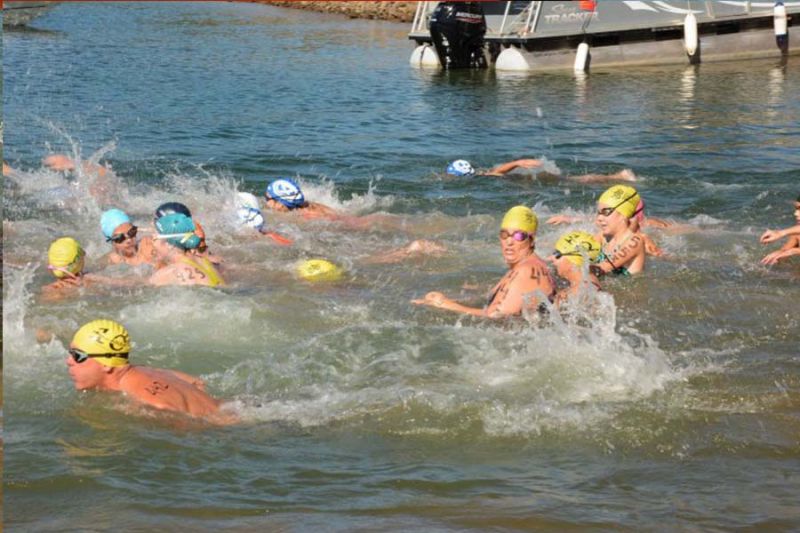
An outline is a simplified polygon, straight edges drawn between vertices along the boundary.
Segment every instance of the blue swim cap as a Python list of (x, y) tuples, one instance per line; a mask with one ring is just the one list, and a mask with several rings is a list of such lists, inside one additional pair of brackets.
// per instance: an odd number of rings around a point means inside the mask
[(449, 175), (460, 177), (466, 177), (474, 175), (475, 171), (472, 165), (466, 160), (460, 159), (452, 162), (447, 166), (446, 173)]
[(268, 198), (273, 199), (290, 209), (301, 207), (305, 204), (305, 198), (299, 186), (294, 180), (288, 178), (276, 179), (268, 185), (265, 193)]
[(155, 224), (158, 234), (157, 238), (162, 238), (172, 245), (185, 250), (189, 250), (197, 248), (202, 240), (194, 233), (195, 226), (191, 218), (187, 217), (181, 213), (173, 213), (175, 214), (166, 215), (158, 219)]
[(120, 209), (113, 208), (106, 211), (102, 214), (100, 224), (101, 222), (101, 228), (104, 235), (108, 240), (113, 234), (115, 229), (121, 225), (126, 223), (130, 223), (131, 221), (128, 215)]

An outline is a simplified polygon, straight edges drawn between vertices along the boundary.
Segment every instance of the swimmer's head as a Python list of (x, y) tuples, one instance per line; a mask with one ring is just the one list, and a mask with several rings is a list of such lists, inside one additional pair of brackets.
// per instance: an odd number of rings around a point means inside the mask
[(282, 178), (273, 181), (269, 184), (265, 192), (265, 198), (276, 201), (290, 210), (305, 206), (305, 197), (300, 187), (294, 180), (287, 178)]
[(121, 367), (129, 364), (128, 357), (131, 346), (128, 332), (120, 323), (107, 319), (98, 319), (83, 325), (75, 334), (70, 344), (70, 354), (77, 365), (82, 363), (90, 357), (105, 367)]
[(644, 200), (640, 198), (639, 202), (637, 205), (632, 218), (639, 222), (639, 224), (643, 224), (645, 217), (645, 205)]
[(508, 210), (505, 215), (501, 223), (501, 230), (512, 231), (521, 231), (535, 236), (538, 226), (538, 220), (536, 214), (529, 208), (525, 206), (519, 205)]
[(467, 160), (460, 159), (452, 162), (447, 166), (446, 173), (453, 176), (460, 177), (467, 177), (475, 175), (475, 170), (471, 164)]
[(245, 192), (239, 192), (237, 195), (237, 214), (240, 224), (260, 230), (263, 226), (265, 222), (261, 211), (259, 205), (258, 199), (252, 194)]
[(312, 259), (303, 262), (298, 265), (297, 270), (298, 275), (303, 279), (313, 282), (328, 281), (335, 281), (340, 279), (344, 272), (336, 265), (324, 259)]
[(48, 268), (53, 274), (57, 278), (61, 279), (65, 277), (76, 277), (82, 272), (84, 265), (85, 252), (77, 241), (70, 237), (65, 237), (55, 240), (50, 246), (48, 252)]
[(196, 228), (192, 219), (181, 213), (174, 213), (162, 217), (157, 220), (155, 224), (157, 232), (156, 239), (163, 239), (171, 245), (184, 250), (191, 250), (197, 248), (201, 242), (201, 238), (195, 232)]
[(179, 202), (167, 202), (160, 205), (154, 212), (154, 220), (157, 220), (162, 217), (167, 215), (179, 213), (191, 218), (193, 216), (187, 206)]
[(120, 209), (113, 208), (104, 212), (101, 217), (101, 228), (103, 234), (107, 240), (111, 238), (117, 228), (122, 225), (128, 223), (132, 223), (128, 215)]
[[(614, 211), (618, 212), (627, 219), (633, 218), (641, 199), (637, 191), (632, 187), (625, 185), (614, 185), (604, 192), (598, 199), (598, 205), (605, 205), (599, 212), (609, 217)], [(607, 209), (609, 214), (604, 214)]]
[(563, 257), (573, 264), (579, 267), (583, 265), (586, 257), (592, 263), (596, 262), (600, 255), (601, 251), (601, 243), (594, 236), (587, 232), (583, 231), (574, 231), (562, 236), (555, 244), (555, 251), (554, 258), (557, 260)]

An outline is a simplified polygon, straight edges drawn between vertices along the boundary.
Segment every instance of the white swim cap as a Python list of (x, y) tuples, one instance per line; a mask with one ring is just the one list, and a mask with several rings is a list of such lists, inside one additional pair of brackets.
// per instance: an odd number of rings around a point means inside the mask
[(237, 205), (238, 203), (237, 214), (238, 218), (241, 224), (257, 229), (261, 229), (265, 221), (262, 213), (259, 207), (258, 199), (250, 193), (240, 191), (237, 195)]

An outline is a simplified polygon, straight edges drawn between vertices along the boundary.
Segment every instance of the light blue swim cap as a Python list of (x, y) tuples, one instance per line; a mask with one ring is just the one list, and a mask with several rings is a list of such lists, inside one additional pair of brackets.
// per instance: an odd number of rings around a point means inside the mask
[(266, 192), (267, 197), (275, 200), (290, 209), (294, 209), (303, 206), (305, 202), (305, 198), (299, 186), (294, 180), (287, 178), (282, 178), (273, 181), (268, 186)]
[(194, 233), (195, 227), (192, 219), (181, 213), (175, 213), (159, 218), (155, 223), (158, 234), (155, 238), (160, 238), (164, 239), (170, 244), (174, 246), (185, 250), (189, 250), (197, 248), (202, 240)]
[(115, 229), (121, 225), (127, 223), (132, 223), (129, 217), (126, 213), (119, 209), (114, 208), (106, 211), (102, 214), (100, 224), (101, 222), (101, 228), (104, 235), (108, 240), (113, 234)]
[(446, 170), (446, 174), (460, 177), (466, 177), (474, 175), (475, 171), (472, 165), (466, 160), (461, 159), (453, 161), (449, 164)]

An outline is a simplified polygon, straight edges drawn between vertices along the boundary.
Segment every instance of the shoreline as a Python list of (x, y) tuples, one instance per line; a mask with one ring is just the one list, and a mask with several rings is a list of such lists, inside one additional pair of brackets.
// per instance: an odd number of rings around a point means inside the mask
[(308, 0), (243, 0), (250, 3), (258, 3), (288, 8), (343, 15), (353, 18), (381, 20), (400, 22), (412, 22), (418, 2), (410, 1), (328, 1)]

